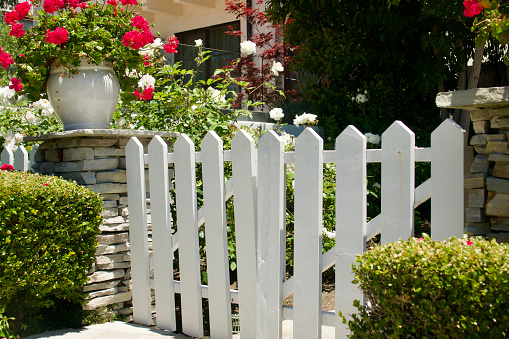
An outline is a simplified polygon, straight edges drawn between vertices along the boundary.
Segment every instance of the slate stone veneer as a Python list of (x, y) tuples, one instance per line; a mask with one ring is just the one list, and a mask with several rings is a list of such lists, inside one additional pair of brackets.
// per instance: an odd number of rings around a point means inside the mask
[[(171, 132), (112, 130), (77, 130), (25, 138), (25, 140), (41, 142), (35, 157), (34, 171), (44, 174), (51, 174), (72, 180), (99, 193), (103, 200), (103, 213), (104, 221), (100, 227), (101, 233), (98, 237), (98, 245), (95, 262), (83, 291), (88, 293), (88, 302), (84, 309), (91, 310), (100, 308), (100, 314), (106, 313), (123, 315), (130, 319), (132, 313), (129, 238), (129, 220), (125, 150), (125, 146), (132, 136), (136, 136), (144, 146), (146, 154), (148, 144), (155, 135), (159, 135), (170, 144), (170, 140), (174, 140), (178, 134)], [(147, 210), (150, 211), (150, 199), (147, 199)], [(148, 219), (149, 235), (151, 227), (149, 214)]]
[(509, 87), (495, 87), (491, 88), (482, 88), (438, 94), (436, 101), (438, 107), (469, 110), (475, 135), (470, 138), (470, 144), (474, 147), (476, 155), (465, 178), (465, 188), (469, 189), (466, 210), (466, 218), (465, 233), (473, 235), (485, 235), (489, 238), (495, 238), (499, 242), (509, 243), (509, 150), (508, 146), (509, 124)]

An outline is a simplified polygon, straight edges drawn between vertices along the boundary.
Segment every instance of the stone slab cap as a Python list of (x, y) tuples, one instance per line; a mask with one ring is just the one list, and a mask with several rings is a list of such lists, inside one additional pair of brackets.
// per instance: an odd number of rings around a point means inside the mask
[(111, 138), (128, 138), (132, 137), (145, 138), (151, 138), (157, 135), (161, 136), (163, 138), (176, 138), (181, 134), (177, 132), (165, 131), (132, 130), (114, 129), (78, 129), (64, 132), (58, 132), (35, 136), (28, 136), (24, 137), (24, 141), (43, 141), (57, 139), (77, 137)]
[(437, 107), (444, 108), (466, 109), (467, 110), (479, 108), (496, 108), (509, 107), (509, 87), (493, 87), (489, 88), (479, 88), (438, 93), (436, 100)]

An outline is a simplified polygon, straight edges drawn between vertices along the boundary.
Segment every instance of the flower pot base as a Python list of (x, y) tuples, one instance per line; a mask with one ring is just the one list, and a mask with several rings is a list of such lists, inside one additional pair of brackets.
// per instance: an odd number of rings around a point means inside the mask
[(81, 123), (79, 124), (70, 124), (64, 125), (64, 131), (76, 130), (81, 129), (110, 129), (110, 124), (108, 123)]

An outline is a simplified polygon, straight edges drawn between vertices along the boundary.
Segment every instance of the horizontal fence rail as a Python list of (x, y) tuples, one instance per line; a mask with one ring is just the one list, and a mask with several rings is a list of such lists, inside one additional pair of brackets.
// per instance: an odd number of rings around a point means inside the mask
[[(182, 333), (196, 337), (204, 336), (202, 298), (208, 298), (211, 339), (232, 337), (231, 302), (239, 305), (241, 338), (282, 338), (282, 319), (294, 319), (294, 338), (320, 338), (322, 325), (334, 326), (336, 338), (343, 338), (348, 334), (347, 327), (340, 322), (337, 311), (354, 314), (353, 300), (364, 300), (361, 291), (350, 282), (354, 279), (350, 266), (358, 255), (366, 251), (366, 241), (381, 232), (381, 243), (405, 239), (413, 235), (413, 209), (431, 197), (431, 235), (434, 240), (463, 235), (463, 162), (466, 134), (453, 120), (446, 120), (431, 135), (431, 148), (416, 148), (414, 134), (398, 120), (382, 134), (381, 149), (367, 149), (365, 137), (353, 125), (346, 128), (336, 140), (336, 150), (324, 151), (322, 139), (311, 129), (307, 129), (296, 139), (296, 152), (285, 152), (282, 140), (275, 132), (269, 131), (262, 136), (256, 149), (254, 139), (244, 131), (239, 131), (231, 143), (231, 150), (223, 150), (222, 140), (210, 131), (202, 142), (199, 153), (188, 136), (181, 134), (170, 153), (161, 137), (155, 137), (149, 145), (149, 153), (144, 155), (142, 145), (133, 137), (126, 147), (132, 265), (134, 321), (147, 324), (152, 321), (150, 288), (155, 289), (155, 305), (158, 328), (175, 330), (176, 317), (173, 293), (181, 293)], [(323, 163), (334, 163), (336, 167), (336, 246), (322, 255), (322, 221)], [(294, 275), (285, 281), (286, 225), (285, 221), (286, 199), (286, 164), (295, 164)], [(381, 214), (367, 222), (366, 169), (368, 163), (381, 163)], [(233, 196), (238, 290), (230, 290), (226, 213), (226, 202)], [(336, 312), (322, 312), (321, 297), (321, 273), (335, 265)], [(154, 277), (150, 279), (150, 265), (147, 242), (145, 168), (148, 163), (152, 220)], [(208, 285), (201, 284), (198, 228), (204, 224)], [(415, 188), (415, 162), (431, 162), (431, 178)], [(175, 203), (169, 199), (171, 185), (168, 176), (168, 166), (174, 166)], [(197, 179), (203, 180), (203, 207), (197, 208)], [(170, 208), (173, 203), (176, 209), (178, 231), (172, 234)], [(173, 255), (178, 250), (180, 280), (173, 278)], [(293, 292), (294, 308), (283, 307), (282, 300)], [(231, 163), (232, 177), (225, 181), (224, 162)], [(196, 178), (197, 163), (201, 163), (202, 178)]]

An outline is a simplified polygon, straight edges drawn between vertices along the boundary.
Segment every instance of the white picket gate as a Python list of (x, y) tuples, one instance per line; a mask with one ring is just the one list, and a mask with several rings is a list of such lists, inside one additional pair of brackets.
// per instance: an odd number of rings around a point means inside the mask
[(24, 146), (21, 145), (13, 152), (12, 148), (6, 147), (2, 150), (0, 158), (0, 165), (8, 164), (9, 165), (13, 165), (14, 169), (18, 171), (27, 171), (32, 168), (34, 163), (35, 153), (37, 152), (38, 146), (34, 146), (30, 152), (30, 156)]
[[(269, 131), (259, 141), (257, 150), (252, 138), (242, 130), (232, 140), (231, 151), (224, 151), (221, 139), (210, 131), (202, 142), (201, 152), (195, 152), (195, 147), (187, 135), (180, 135), (171, 153), (162, 139), (157, 136), (150, 143), (147, 156), (143, 152), (143, 145), (134, 137), (126, 146), (130, 229), (134, 322), (152, 324), (150, 288), (155, 288), (155, 307), (158, 327), (170, 330), (176, 329), (174, 293), (181, 293), (182, 331), (189, 336), (203, 337), (202, 298), (209, 298), (210, 338), (232, 338), (231, 303), (239, 304), (241, 338), (282, 338), (282, 319), (293, 319), (294, 338), (321, 338), (322, 325), (335, 327), (335, 338), (344, 338), (348, 330), (340, 321), (337, 310), (349, 315), (356, 311), (352, 304), (355, 299), (362, 300), (362, 292), (352, 282), (351, 266), (356, 255), (364, 252), (366, 241), (380, 232), (383, 244), (413, 235), (413, 212), (415, 207), (431, 197), (431, 237), (437, 240), (463, 235), (464, 222), (463, 195), (465, 132), (451, 120), (446, 120), (431, 134), (431, 148), (415, 148), (414, 133), (400, 122), (395, 122), (382, 136), (382, 149), (367, 149), (365, 137), (353, 126), (347, 127), (336, 140), (336, 150), (324, 151), (322, 139), (311, 129), (307, 129), (296, 139), (296, 152), (284, 152), (284, 145), (275, 132)], [(322, 255), (322, 169), (324, 163), (336, 163), (336, 247)], [(294, 276), (285, 281), (285, 164), (295, 163)], [(366, 223), (366, 165), (371, 162), (381, 162), (381, 214)], [(234, 201), (238, 286), (238, 290), (230, 290), (225, 203), (233, 194)], [(322, 312), (321, 297), (322, 273), (334, 265), (336, 274), (336, 312)], [(152, 222), (154, 279), (150, 278), (144, 169), (147, 164), (149, 169)], [(171, 235), (168, 164), (174, 165), (178, 232)], [(201, 286), (198, 228), (206, 222), (205, 228), (208, 286)], [(431, 162), (431, 178), (418, 187), (414, 187), (414, 166), (416, 161)], [(197, 210), (196, 165), (202, 163), (204, 205)], [(173, 278), (173, 252), (179, 248), (179, 282)], [(223, 162), (230, 162), (233, 170), (232, 178), (225, 183)], [(283, 298), (294, 293), (294, 308), (282, 306)]]

